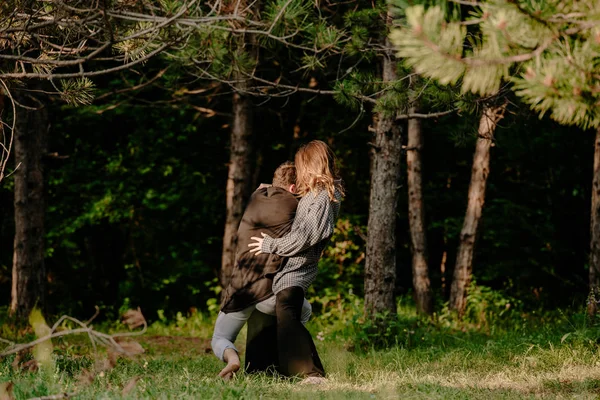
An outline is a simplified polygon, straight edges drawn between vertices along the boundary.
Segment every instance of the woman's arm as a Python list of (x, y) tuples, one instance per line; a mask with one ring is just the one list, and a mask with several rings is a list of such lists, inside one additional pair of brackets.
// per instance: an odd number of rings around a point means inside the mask
[(271, 253), (287, 257), (293, 256), (313, 246), (323, 240), (328, 238), (333, 234), (334, 224), (334, 214), (331, 203), (328, 196), (319, 196), (315, 202), (309, 208), (307, 214), (301, 216), (297, 215), (300, 219), (298, 224), (295, 224), (290, 232), (281, 238), (273, 238), (263, 233), (263, 238), (252, 237), (256, 242), (249, 244), (248, 247), (256, 247), (251, 250), (257, 254), (264, 253)]

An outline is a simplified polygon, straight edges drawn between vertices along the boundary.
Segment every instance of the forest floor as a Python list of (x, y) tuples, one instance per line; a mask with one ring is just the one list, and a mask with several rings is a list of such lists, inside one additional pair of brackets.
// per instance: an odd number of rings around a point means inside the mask
[[(364, 332), (355, 330), (335, 335), (331, 324), (328, 329), (312, 321), (311, 331), (323, 339), (316, 342), (328, 375), (328, 382), (318, 385), (302, 385), (296, 380), (240, 373), (231, 381), (225, 382), (216, 376), (223, 364), (212, 355), (209, 342), (213, 318), (205, 317), (186, 320), (181, 316), (176, 324), (153, 324), (145, 335), (131, 339), (142, 345), (144, 352), (131, 358), (119, 357), (117, 361), (106, 368), (97, 368), (107, 356), (102, 352), (94, 357), (86, 337), (66, 336), (54, 342), (52, 370), (48, 371), (31, 369), (29, 364), (12, 356), (0, 360), (0, 400), (26, 399), (66, 393), (75, 399), (162, 398), (215, 399), (437, 399), (600, 398), (600, 376), (599, 327), (585, 323), (583, 318), (561, 315), (553, 319), (539, 318), (517, 326), (515, 320), (501, 328), (471, 329), (451, 327), (446, 329), (426, 323), (414, 323), (401, 333), (393, 346), (380, 350), (358, 345)], [(242, 351), (244, 339), (242, 334), (238, 341)]]

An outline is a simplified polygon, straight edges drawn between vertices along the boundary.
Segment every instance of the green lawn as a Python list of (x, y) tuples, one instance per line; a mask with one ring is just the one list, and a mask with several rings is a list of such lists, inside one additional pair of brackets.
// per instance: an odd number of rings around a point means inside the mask
[[(210, 353), (209, 341), (212, 319), (204, 317), (180, 321), (175, 325), (153, 325), (145, 336), (137, 338), (146, 351), (135, 358), (119, 358), (116, 366), (94, 376), (91, 383), (81, 378), (83, 368), (92, 369), (102, 361), (102, 353), (95, 360), (84, 337), (69, 337), (55, 342), (54, 367), (48, 372), (29, 372), (13, 366), (14, 355), (3, 359), (0, 364), (0, 382), (13, 382), (12, 394), (17, 400), (66, 392), (75, 394), (74, 398), (179, 398), (202, 399), (339, 399), (481, 398), (600, 398), (600, 357), (597, 343), (598, 327), (586, 325), (584, 317), (559, 315), (552, 318), (538, 318), (510, 321), (495, 329), (435, 324), (406, 317), (404, 322), (409, 328), (398, 335), (398, 344), (384, 350), (368, 350), (368, 345), (356, 346), (361, 336), (361, 325), (342, 321), (332, 325), (316, 321), (310, 326), (314, 333), (324, 330), (325, 339), (317, 344), (329, 376), (328, 384), (312, 386), (301, 385), (296, 381), (266, 376), (247, 376), (242, 373), (228, 383), (215, 377), (223, 364)], [(130, 389), (124, 396), (124, 388)]]

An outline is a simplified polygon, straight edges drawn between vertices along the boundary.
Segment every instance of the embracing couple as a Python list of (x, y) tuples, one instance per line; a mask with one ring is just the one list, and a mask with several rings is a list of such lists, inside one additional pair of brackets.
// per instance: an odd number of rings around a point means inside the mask
[(344, 192), (335, 165), (335, 158), (330, 148), (323, 141), (312, 141), (299, 149), (295, 156), (295, 163), (287, 162), (278, 167), (275, 172), (272, 185), (263, 185), (252, 194), (239, 226), (235, 266), (229, 285), (224, 292), (222, 306), (215, 325), (212, 341), (212, 348), (216, 356), (227, 364), (218, 375), (228, 380), (240, 367), (239, 353), (233, 343), (246, 322), (248, 326), (246, 357), (246, 372), (274, 370), (283, 375), (302, 377), (308, 383), (319, 383), (325, 378), (325, 372), (310, 333), (304, 326), (311, 314), (311, 305), (305, 298), (307, 290), (317, 276), (317, 265), (322, 252), (331, 238)]

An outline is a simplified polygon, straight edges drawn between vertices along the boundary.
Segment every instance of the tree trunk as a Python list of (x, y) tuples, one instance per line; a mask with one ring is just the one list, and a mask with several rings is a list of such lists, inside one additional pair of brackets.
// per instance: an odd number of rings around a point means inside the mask
[[(380, 112), (374, 116), (374, 140), (371, 151), (371, 176), (368, 227), (367, 248), (365, 271), (365, 311), (372, 317), (378, 313), (388, 312), (396, 313), (395, 291), (396, 277), (396, 213), (400, 175), (401, 143), (401, 129), (395, 121), (395, 117)], [(383, 82), (390, 82), (396, 80), (395, 61), (391, 55), (386, 55), (383, 61)]]
[[(5, 96), (0, 89), (0, 143), (3, 143), (3, 145), (0, 149), (0, 183), (2, 182), (5, 176), (5, 167), (10, 156), (10, 152), (12, 149), (11, 141), (12, 133), (8, 127), (5, 131), (5, 117), (4, 110), (5, 100)], [(10, 132), (6, 135), (6, 131)]]
[[(219, 277), (220, 284), (224, 289), (228, 286), (235, 261), (237, 242), (237, 230), (247, 201), (251, 193), (253, 180), (253, 164), (252, 160), (253, 148), (253, 105), (246, 93), (250, 85), (250, 78), (241, 70), (239, 65), (234, 65), (233, 79), (236, 83), (235, 91), (232, 101), (233, 120), (230, 141), (230, 156), (226, 189), (226, 217), (223, 242), (222, 261)], [(238, 52), (245, 52), (258, 63), (258, 46), (255, 34), (242, 33), (237, 39)], [(222, 4), (241, 10), (242, 17), (251, 16), (260, 9), (260, 1), (249, 4), (246, 0), (240, 1), (227, 1)], [(243, 30), (246, 25), (242, 23), (239, 28)]]
[[(427, 247), (425, 225), (425, 213), (423, 200), (422, 185), (421, 153), (423, 146), (423, 137), (421, 127), (421, 121), (417, 119), (408, 119), (407, 171), (407, 175), (409, 199), (409, 207), (408, 211), (411, 239), (412, 261), (413, 284), (417, 309), (419, 314), (432, 314), (432, 300), (428, 267)], [(411, 107), (409, 114), (417, 111), (415, 107)]]
[(471, 281), (472, 265), (476, 237), (484, 203), (487, 178), (489, 173), (490, 151), (493, 141), (493, 135), (498, 123), (502, 118), (506, 104), (501, 106), (485, 107), (480, 118), (476, 147), (473, 160), (471, 180), (469, 188), (467, 209), (460, 237), (460, 242), (457, 255), (450, 295), (450, 308), (462, 316), (466, 306), (467, 289)]
[(587, 309), (589, 317), (594, 317), (597, 311), (598, 300), (600, 300), (599, 292), (600, 284), (600, 127), (596, 132), (594, 156), (594, 167), (591, 204), (590, 245), (589, 272), (589, 284), (590, 296), (588, 300), (588, 307)]
[(47, 109), (41, 104), (31, 104), (31, 100), (23, 96), (18, 96), (17, 101), (35, 109), (17, 108), (16, 123), (14, 135), (14, 148), (15, 164), (18, 168), (14, 175), (15, 186), (14, 195), (15, 229), (10, 313), (20, 319), (27, 318), (34, 305), (41, 309), (45, 308), (46, 276), (44, 260), (45, 249), (44, 242), (45, 237), (44, 220), (44, 187), (43, 158), (46, 152), (46, 136), (48, 128), (48, 116)]
[[(222, 262), (220, 274), (220, 285), (227, 288), (234, 265), (237, 241), (237, 231), (247, 199), (251, 192), (251, 185), (253, 177), (252, 170), (252, 143), (253, 131), (252, 127), (253, 115), (252, 104), (249, 98), (240, 93), (246, 88), (247, 83), (243, 81), (238, 88), (241, 92), (236, 92), (233, 96), (233, 121), (230, 142), (230, 157), (226, 190), (226, 217), (223, 244)], [(243, 79), (239, 73), (238, 78)]]

